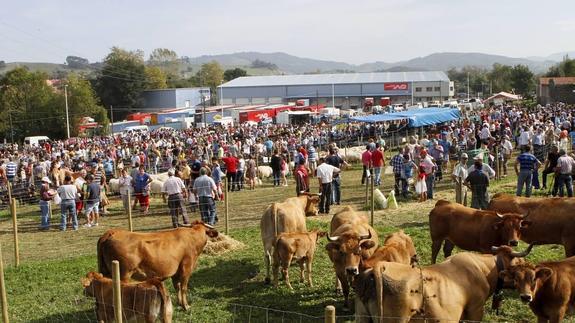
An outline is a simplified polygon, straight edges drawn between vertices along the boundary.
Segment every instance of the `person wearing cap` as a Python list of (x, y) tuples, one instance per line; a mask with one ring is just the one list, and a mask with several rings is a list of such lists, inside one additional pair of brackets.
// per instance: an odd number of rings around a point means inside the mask
[(381, 171), (384, 166), (385, 168), (384, 152), (381, 147), (379, 143), (375, 143), (375, 149), (372, 150), (371, 159), (371, 164), (373, 169), (374, 183), (375, 186), (379, 186), (381, 183)]
[(404, 159), (403, 150), (399, 149), (396, 155), (391, 159), (390, 164), (392, 166), (394, 175), (394, 184), (395, 195), (399, 197), (400, 191), (407, 184), (403, 184), (408, 180), (403, 176), (404, 170)]
[[(474, 161), (478, 160), (482, 161), (481, 165), (481, 169), (486, 176), (491, 179), (495, 177), (496, 173), (494, 169), (486, 163), (484, 161), (486, 158), (484, 156), (485, 153), (478, 153), (473, 159)], [(467, 170), (468, 175), (470, 173), (475, 169), (475, 165), (471, 165)]]
[(464, 184), (471, 190), (472, 194), (471, 207), (476, 209), (480, 209), (484, 210), (487, 209), (488, 203), (488, 195), (487, 188), (489, 185), (489, 177), (484, 173), (483, 168), (483, 162), (481, 158), (475, 158), (474, 161), (473, 169), (468, 175), (465, 179)]
[(42, 183), (40, 190), (40, 202), (39, 202), (41, 213), (41, 221), (40, 230), (49, 230), (50, 226), (50, 217), (49, 212), (50, 206), (50, 202), (53, 198), (55, 194), (54, 191), (50, 190), (50, 184), (52, 183), (50, 179), (46, 176), (41, 179)]
[(200, 176), (194, 181), (193, 188), (193, 193), (197, 195), (199, 200), (199, 205), (201, 216), (202, 221), (210, 225), (215, 225), (218, 221), (214, 199), (215, 194), (217, 194), (217, 188), (215, 183), (212, 178), (207, 176), (207, 170), (204, 168), (200, 168)]
[(455, 184), (456, 203), (459, 203), (467, 207), (467, 190), (464, 182), (468, 175), (467, 167), (468, 157), (467, 153), (462, 153), (459, 159), (459, 163), (455, 166), (453, 172), (451, 176)]
[(176, 228), (180, 226), (179, 221), (179, 213), (183, 214), (182, 215), (184, 225), (185, 224), (189, 224), (189, 219), (186, 212), (185, 205), (184, 201), (187, 196), (187, 192), (184, 183), (181, 178), (174, 176), (174, 171), (169, 169), (168, 174), (168, 179), (164, 183), (162, 189), (162, 193), (164, 202), (168, 201), (167, 202), (171, 217), (172, 221), (173, 227)]
[(295, 170), (296, 184), (296, 195), (299, 196), (302, 194), (310, 191), (309, 184), (309, 178), (308, 171), (305, 165), (305, 160), (299, 160)]

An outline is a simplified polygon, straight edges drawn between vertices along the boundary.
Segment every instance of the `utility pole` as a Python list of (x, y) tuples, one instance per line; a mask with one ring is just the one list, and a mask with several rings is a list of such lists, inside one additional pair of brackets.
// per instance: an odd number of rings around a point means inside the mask
[(70, 139), (70, 134), (69, 115), (69, 111), (67, 93), (67, 89), (68, 85), (66, 84), (64, 85), (65, 95), (65, 104), (66, 114), (67, 132), (67, 139)]
[(111, 133), (113, 138), (114, 134), (114, 127), (113, 129), (114, 122), (113, 107), (114, 106), (110, 105), (111, 119)]
[(469, 101), (470, 97), (470, 88), (469, 75), (469, 71), (467, 74), (467, 98)]

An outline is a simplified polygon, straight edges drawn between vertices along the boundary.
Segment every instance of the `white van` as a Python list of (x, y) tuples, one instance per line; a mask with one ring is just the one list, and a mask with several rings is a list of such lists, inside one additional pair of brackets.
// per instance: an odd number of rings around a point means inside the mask
[(126, 127), (123, 131), (124, 133), (133, 132), (141, 132), (146, 133), (150, 130), (149, 129), (147, 125), (139, 125), (137, 126), (130, 126)]
[(30, 137), (25, 137), (24, 141), (24, 145), (27, 146), (39, 146), (44, 144), (45, 142), (50, 141), (49, 137), (45, 136), (32, 136)]

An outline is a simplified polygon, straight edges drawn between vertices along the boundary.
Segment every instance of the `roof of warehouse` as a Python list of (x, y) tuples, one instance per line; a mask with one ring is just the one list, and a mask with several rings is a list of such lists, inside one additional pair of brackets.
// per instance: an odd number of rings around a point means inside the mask
[(444, 72), (438, 71), (427, 71), (425, 72), (393, 72), (371, 73), (353, 73), (331, 74), (316, 74), (294, 75), (255, 76), (249, 76), (237, 78), (220, 86), (221, 87), (244, 87), (267, 86), (304, 85), (330, 84), (346, 84), (399, 82), (442, 81), (449, 81), (448, 77)]

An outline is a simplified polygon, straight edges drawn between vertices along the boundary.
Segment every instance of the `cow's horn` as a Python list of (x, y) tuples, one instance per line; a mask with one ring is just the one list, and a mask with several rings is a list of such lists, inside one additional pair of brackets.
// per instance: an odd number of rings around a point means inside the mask
[(340, 236), (337, 236), (331, 237), (328, 233), (327, 237), (328, 241), (334, 242), (338, 241), (339, 237)]
[(368, 230), (368, 234), (366, 235), (362, 235), (360, 236), (360, 240), (364, 240), (371, 239), (372, 235), (370, 230)]
[(513, 257), (525, 257), (529, 254), (536, 243), (534, 242), (529, 245), (527, 249), (522, 252), (512, 252), (511, 255)]
[(206, 223), (203, 223), (204, 226), (209, 229), (214, 229), (216, 228)]
[(498, 213), (496, 213), (499, 218), (503, 219), (504, 217), (504, 216)]

